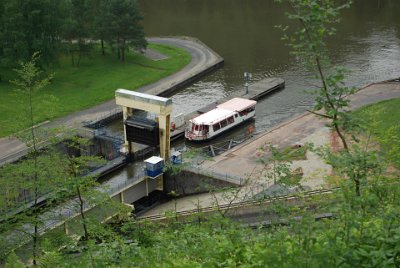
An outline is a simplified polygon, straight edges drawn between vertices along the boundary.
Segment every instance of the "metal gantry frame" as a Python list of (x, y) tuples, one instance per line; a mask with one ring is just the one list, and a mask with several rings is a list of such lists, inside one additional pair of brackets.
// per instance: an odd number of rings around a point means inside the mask
[[(166, 161), (168, 161), (170, 156), (170, 120), (172, 109), (172, 99), (132, 91), (124, 89), (118, 89), (115, 94), (116, 104), (122, 106), (123, 112), (123, 121), (132, 116), (134, 109), (150, 112), (156, 114), (158, 119), (159, 127), (160, 151), (160, 156)], [(125, 148), (130, 153), (134, 152), (133, 144), (127, 140), (126, 133), (126, 126), (124, 125)]]
[[(170, 155), (170, 120), (172, 109), (172, 99), (132, 91), (124, 89), (118, 89), (115, 94), (116, 104), (122, 106), (123, 112), (123, 118), (124, 122), (127, 118), (132, 116), (135, 109), (153, 113), (157, 115), (159, 127), (159, 139), (160, 155), (166, 162), (169, 161)], [(134, 153), (133, 143), (127, 140), (126, 125), (124, 124), (124, 145), (125, 151), (129, 153), (129, 154)], [(160, 190), (162, 191), (164, 187), (162, 174), (156, 178), (156, 189)], [(148, 186), (148, 178), (146, 178), (146, 195), (149, 195)]]

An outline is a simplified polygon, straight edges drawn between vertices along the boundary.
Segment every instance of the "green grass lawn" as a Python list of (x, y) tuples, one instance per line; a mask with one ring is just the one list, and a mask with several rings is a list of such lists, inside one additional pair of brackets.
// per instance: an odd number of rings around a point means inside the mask
[[(363, 107), (353, 113), (366, 124), (371, 125), (375, 120), (377, 124), (377, 128), (374, 132), (376, 133), (387, 130), (389, 128), (400, 124), (400, 98), (389, 100), (384, 101), (374, 104)], [(400, 132), (399, 137), (400, 139)]]
[(292, 147), (294, 146), (290, 146), (282, 149), (281, 152), (283, 158), (288, 161), (302, 160), (306, 160), (306, 154), (307, 150), (306, 146), (296, 147), (298, 146)]
[[(93, 52), (91, 56), (82, 59), (80, 68), (73, 67), (69, 56), (61, 56), (56, 66), (50, 69), (48, 73), (54, 73), (54, 78), (51, 84), (41, 91), (37, 93), (34, 99), (35, 111), (35, 123), (64, 116), (70, 113), (90, 107), (113, 98), (116, 89), (121, 88), (133, 90), (145, 85), (156, 81), (178, 71), (190, 62), (191, 58), (190, 54), (179, 48), (158, 44), (152, 44), (148, 46), (170, 57), (166, 60), (153, 61), (140, 54), (134, 54), (130, 53), (126, 55), (126, 60), (123, 64), (117, 60), (114, 52), (102, 57), (98, 51)], [(0, 84), (0, 137), (9, 135), (27, 127), (27, 125), (20, 122), (21, 112), (23, 117), (25, 104), (22, 97), (15, 94), (13, 85), (8, 82), (13, 74), (8, 70), (0, 70), (2, 77)], [(57, 99), (56, 103), (51, 99), (51, 95)]]
[(381, 102), (361, 108), (353, 113), (362, 123), (366, 130), (371, 133), (380, 144), (383, 152), (389, 159), (393, 163), (398, 167), (400, 167), (400, 98)]

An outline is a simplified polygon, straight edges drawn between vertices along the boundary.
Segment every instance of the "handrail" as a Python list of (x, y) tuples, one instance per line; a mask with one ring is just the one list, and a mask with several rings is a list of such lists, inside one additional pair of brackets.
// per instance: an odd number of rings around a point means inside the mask
[[(186, 216), (198, 213), (212, 212), (217, 210), (226, 210), (243, 207), (257, 205), (266, 204), (271, 203), (275, 201), (287, 201), (296, 199), (300, 198), (299, 194), (303, 194), (301, 197), (311, 197), (317, 195), (325, 194), (329, 194), (341, 188), (339, 187), (335, 187), (330, 189), (325, 189), (313, 190), (297, 194), (291, 194), (278, 196), (267, 199), (261, 200), (251, 200), (235, 202), (230, 204), (225, 204), (221, 205), (217, 208), (214, 206), (210, 206), (202, 208), (197, 209), (187, 210), (176, 212), (176, 216), (179, 217)], [(165, 215), (161, 214), (152, 215), (139, 217), (137, 218), (139, 222), (150, 220), (151, 221), (155, 221), (167, 219)]]

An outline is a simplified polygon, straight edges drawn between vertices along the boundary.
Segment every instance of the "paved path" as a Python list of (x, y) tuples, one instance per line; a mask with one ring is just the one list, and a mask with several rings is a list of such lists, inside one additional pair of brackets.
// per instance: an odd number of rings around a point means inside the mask
[[(265, 177), (265, 166), (258, 161), (260, 157), (259, 148), (266, 148), (269, 143), (279, 148), (282, 148), (299, 143), (313, 142), (317, 147), (331, 143), (331, 131), (326, 126), (327, 121), (310, 113), (306, 113), (286, 122), (263, 134), (257, 136), (248, 142), (238, 146), (212, 159), (201, 164), (201, 168), (210, 171), (217, 171), (221, 173), (248, 179), (247, 185), (240, 188), (238, 193), (233, 192), (230, 194), (216, 194), (212, 195), (207, 193), (203, 194), (190, 196), (178, 199), (176, 206), (178, 211), (197, 209), (198, 204), (202, 207), (214, 206), (217, 198), (219, 204), (225, 204), (231, 202), (235, 196), (235, 201), (243, 201), (261, 192), (272, 192), (274, 188), (273, 182)], [(384, 100), (396, 98), (400, 97), (400, 82), (385, 82), (371, 85), (364, 88), (351, 97), (351, 108), (353, 109)], [(324, 176), (330, 173), (331, 167), (325, 164), (323, 160), (311, 152), (307, 152), (307, 160), (297, 161), (293, 163), (293, 168), (300, 167), (303, 169), (304, 175), (309, 177), (300, 183), (307, 189), (313, 189), (323, 187), (325, 183)], [(146, 216), (160, 214), (174, 209), (174, 202), (168, 202), (148, 211), (140, 216)]]
[[(182, 48), (189, 52), (192, 57), (191, 62), (178, 72), (162, 79), (156, 82), (142, 87), (136, 90), (137, 91), (155, 95), (160, 95), (178, 85), (182, 84), (224, 61), (221, 57), (197, 39), (187, 37), (175, 38), (148, 38), (149, 42), (165, 44)], [(65, 117), (60, 118), (40, 126), (49, 128), (63, 126), (71, 128), (77, 128), (82, 126), (84, 122), (95, 120), (104, 117), (119, 108), (113, 99), (88, 109), (73, 113)], [(27, 153), (29, 149), (24, 143), (15, 138), (4, 137), (0, 139), (0, 166), (6, 163), (14, 161)]]

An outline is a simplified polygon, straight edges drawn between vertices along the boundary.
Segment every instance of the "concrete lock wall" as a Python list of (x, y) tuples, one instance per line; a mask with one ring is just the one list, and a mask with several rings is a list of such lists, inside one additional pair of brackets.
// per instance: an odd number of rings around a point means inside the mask
[(143, 197), (146, 196), (146, 183), (147, 182), (143, 181), (139, 183), (123, 192), (124, 198), (124, 202), (130, 204)]
[(147, 196), (147, 193), (150, 193), (155, 190), (156, 186), (156, 181), (152, 179), (147, 179), (147, 187), (146, 184), (146, 180), (143, 181), (131, 187), (123, 192), (123, 197), (124, 203), (132, 204), (133, 203), (143, 197)]
[(177, 175), (173, 176), (164, 173), (164, 191), (167, 193), (173, 191), (182, 196), (191, 194), (209, 192), (211, 189), (228, 187), (237, 186), (237, 185), (208, 176), (191, 172), (192, 171), (184, 170)]
[(156, 180), (154, 179), (148, 179), (148, 187), (149, 193), (150, 193), (156, 189)]
[(108, 160), (112, 160), (120, 155), (118, 146), (116, 146), (115, 141), (105, 139), (95, 138), (93, 140), (93, 149), (92, 154), (95, 155), (100, 155), (104, 157)]

